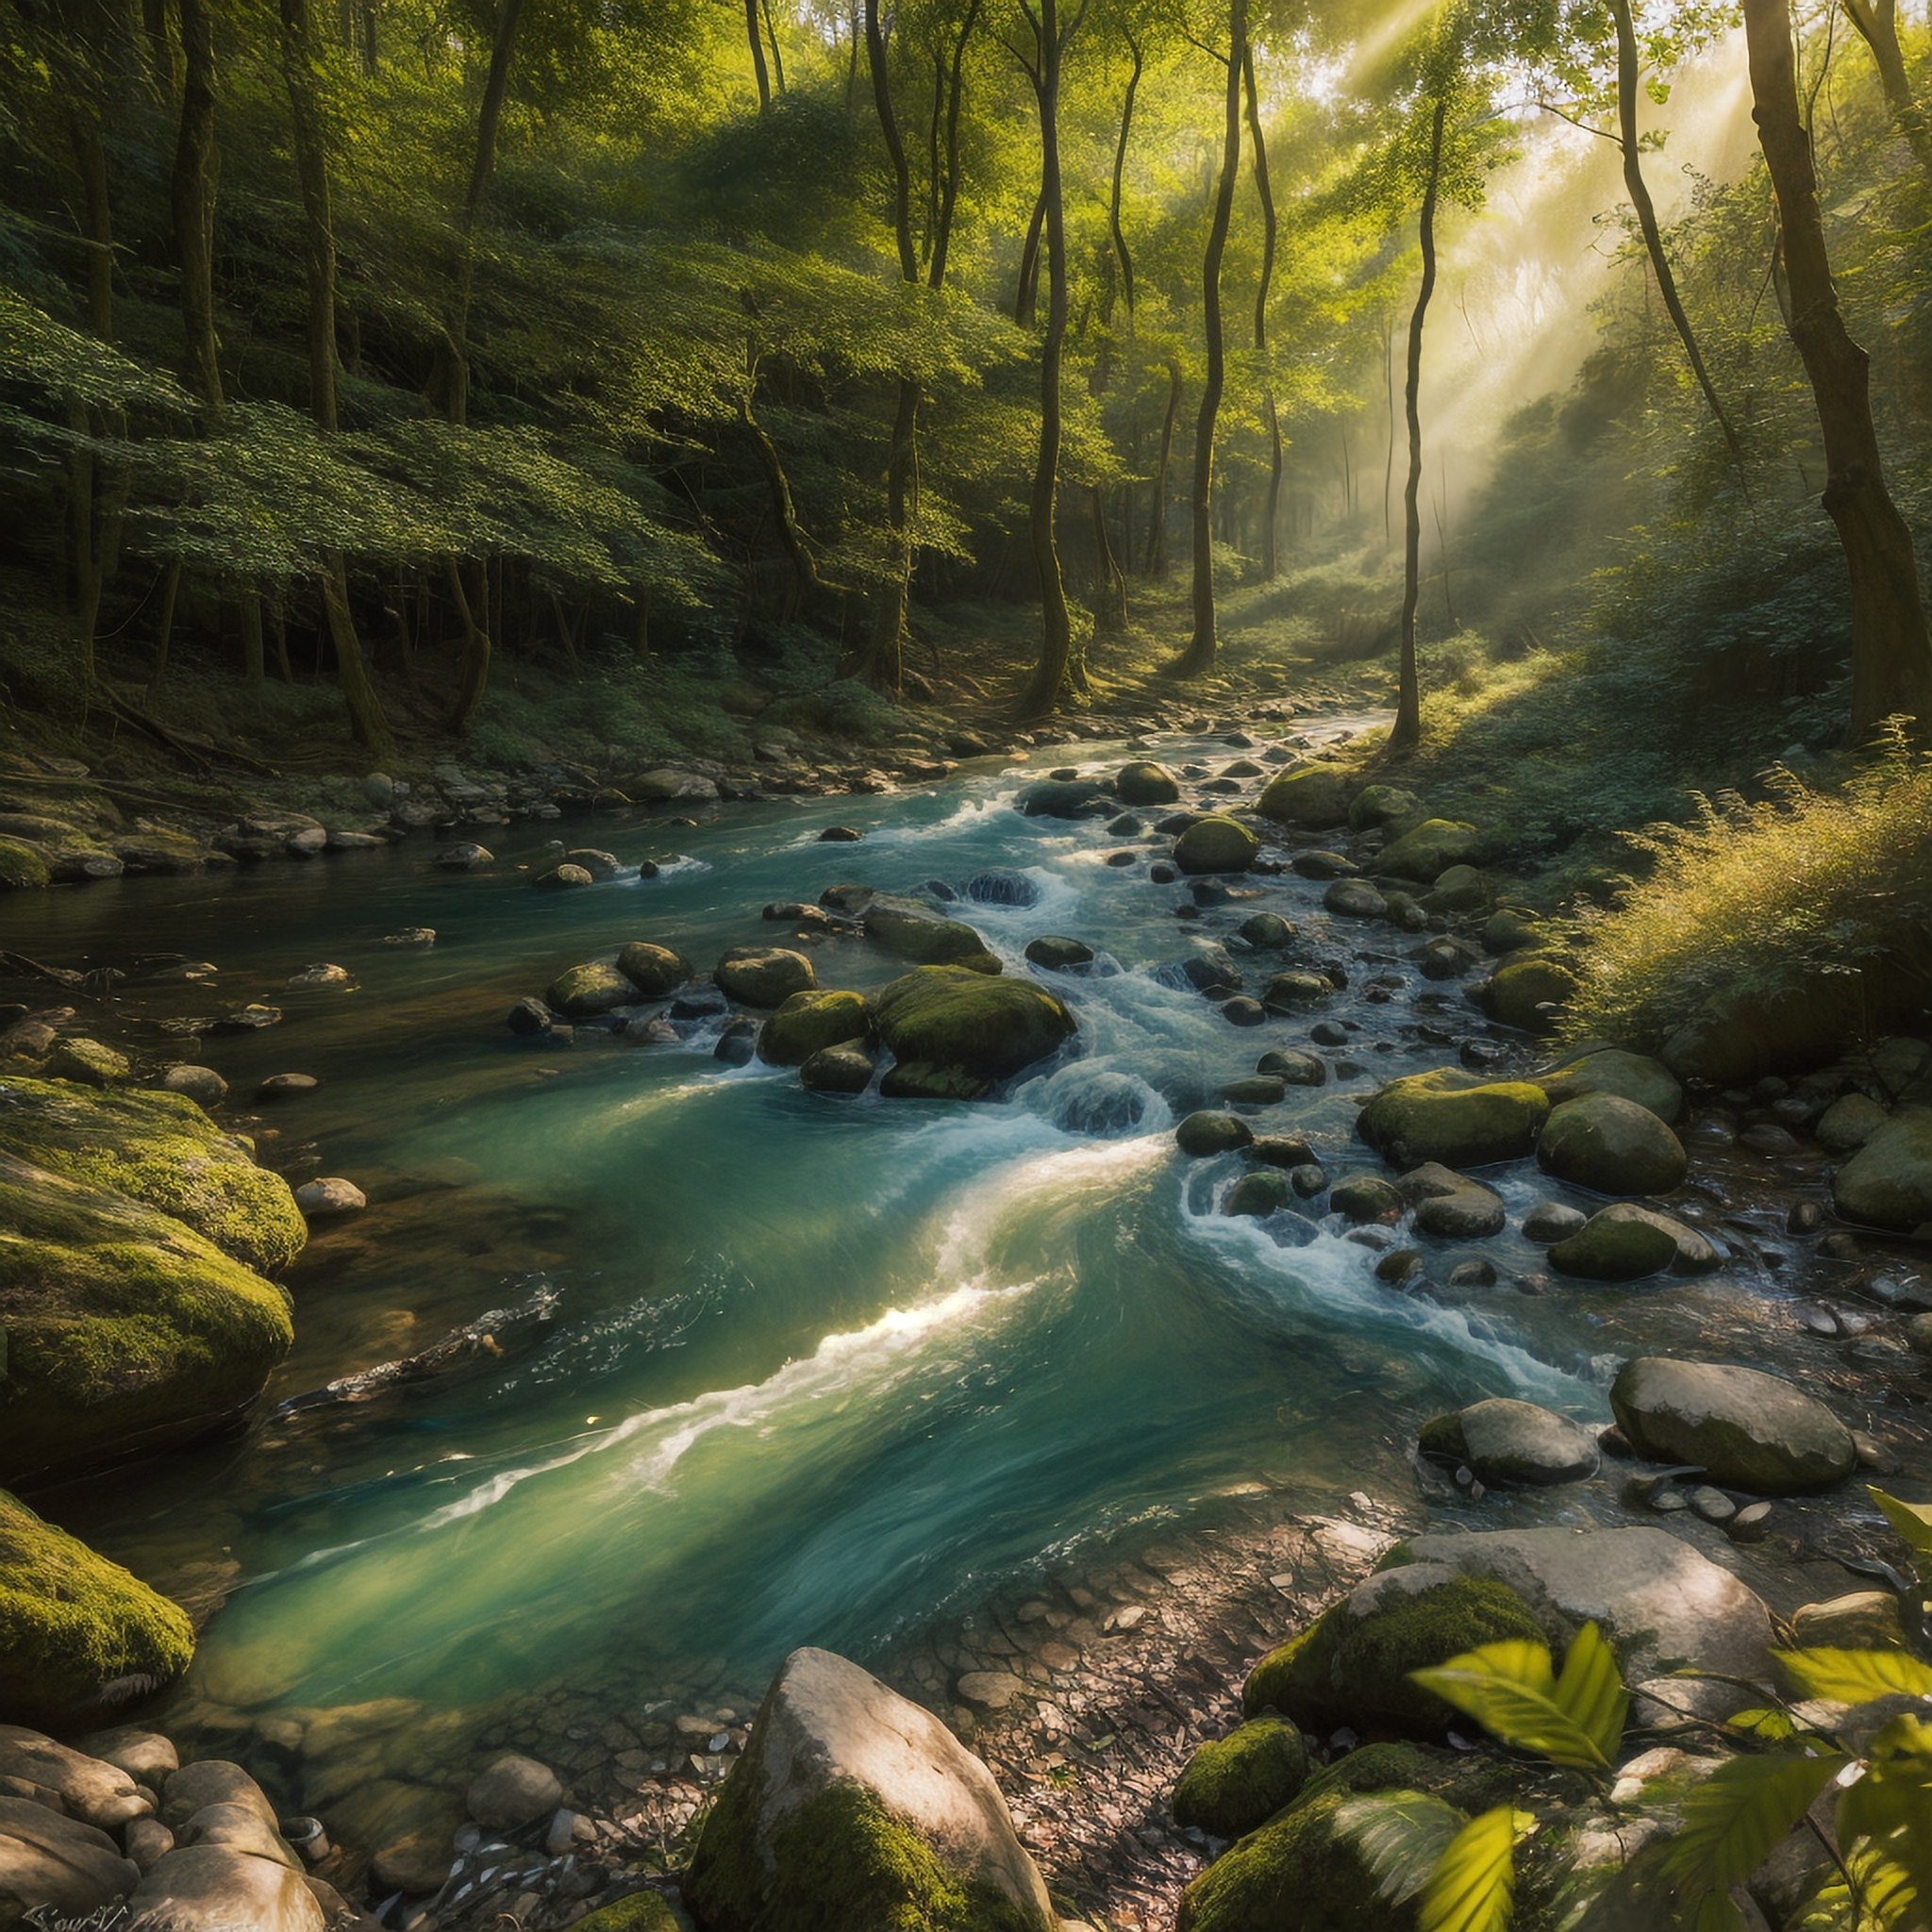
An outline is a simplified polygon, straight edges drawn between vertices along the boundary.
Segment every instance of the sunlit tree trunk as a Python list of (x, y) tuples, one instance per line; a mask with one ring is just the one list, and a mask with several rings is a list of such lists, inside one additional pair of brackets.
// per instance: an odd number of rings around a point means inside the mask
[(952, 47), (946, 95), (942, 184), (936, 188), (937, 208), (926, 267), (928, 287), (937, 290), (943, 286), (951, 234), (954, 226), (959, 180), (959, 127), (963, 89), (963, 67), (967, 45), (981, 12), (983, 0), (970, 0)]
[(1128, 329), (1132, 331), (1135, 298), (1133, 263), (1124, 231), (1122, 213), (1124, 176), (1136, 97), (1143, 68), (1143, 54), (1139, 41), (1130, 33), (1126, 37), (1132, 58), (1132, 68), (1124, 92), (1111, 179), (1108, 210), (1109, 234), (1121, 275), (1123, 298), (1127, 313)]
[(1169, 387), (1162, 425), (1158, 456), (1152, 483), (1153, 501), (1148, 532), (1146, 569), (1150, 576), (1164, 577), (1167, 573), (1167, 493), (1174, 439), (1182, 389), (1182, 374), (1178, 357), (1170, 354), (1166, 361)]
[(1844, 12), (1874, 56), (1889, 108), (1899, 129), (1907, 142), (1922, 170), (1932, 175), (1932, 123), (1913, 92), (1897, 35), (1895, 0), (1840, 0)]
[(1828, 471), (1822, 504), (1837, 526), (1848, 567), (1853, 628), (1851, 712), (1845, 742), (1860, 748), (1886, 717), (1903, 714), (1915, 720), (1917, 736), (1932, 736), (1932, 658), (1911, 535), (1887, 490), (1870, 402), (1868, 354), (1850, 336), (1840, 311), (1824, 242), (1810, 145), (1799, 115), (1788, 0), (1743, 0), (1755, 120), (1778, 208), (1790, 292), (1789, 330), (1805, 366), (1817, 408)]
[(1433, 108), (1427, 175), (1420, 216), (1421, 280), (1408, 331), (1405, 400), (1408, 442), (1408, 465), (1405, 494), (1405, 577), (1401, 614), (1398, 705), (1388, 748), (1398, 752), (1415, 749), (1421, 739), (1419, 676), (1417, 661), (1416, 617), (1420, 586), (1420, 528), (1419, 495), (1423, 466), (1423, 450), (1419, 406), (1419, 391), (1424, 326), (1437, 275), (1434, 225), (1439, 191), (1447, 103), (1439, 98)]
[(770, 77), (764, 52), (762, 27), (759, 13), (758, 0), (744, 0), (744, 7), (747, 35), (761, 112), (770, 108), (772, 96)]
[(447, 420), (458, 428), (466, 425), (470, 375), (468, 328), (475, 286), (475, 232), (493, 169), (500, 123), (523, 0), (498, 0), (490, 65), (478, 116), (476, 142), (460, 218), (460, 258), (458, 287), (448, 332), (447, 355), (449, 361), (445, 405)]
[(1246, 0), (1232, 0), (1223, 158), (1203, 267), (1203, 322), (1207, 349), (1207, 368), (1196, 429), (1191, 508), (1192, 631), (1187, 649), (1166, 668), (1177, 676), (1200, 676), (1213, 668), (1217, 648), (1212, 566), (1212, 481), (1218, 415), (1224, 383), (1225, 358), (1221, 300), (1221, 269), (1229, 225), (1240, 160), (1242, 80), (1246, 57)]
[(1014, 321), (1022, 327), (1032, 327), (1036, 324), (1041, 240), (1046, 216), (1046, 193), (1043, 187), (1036, 202), (1023, 243), (1014, 305)]
[(1630, 0), (1608, 0), (1617, 38), (1619, 143), (1624, 185), (1639, 221), (1640, 231), (1664, 307), (1680, 340), (1692, 374), (1721, 429), (1733, 459), (1742, 465), (1743, 454), (1736, 430), (1716, 391), (1688, 315), (1680, 298), (1641, 166), (1636, 106), (1640, 90), (1640, 61)]
[(1245, 88), (1257, 194), (1263, 216), (1263, 254), (1255, 308), (1255, 345), (1263, 381), (1263, 424), (1269, 445), (1270, 469), (1265, 496), (1265, 516), (1262, 545), (1262, 579), (1272, 583), (1278, 577), (1277, 520), (1283, 472), (1283, 443), (1273, 381), (1268, 363), (1267, 317), (1276, 249), (1277, 223), (1260, 117), (1252, 50), (1244, 62)]

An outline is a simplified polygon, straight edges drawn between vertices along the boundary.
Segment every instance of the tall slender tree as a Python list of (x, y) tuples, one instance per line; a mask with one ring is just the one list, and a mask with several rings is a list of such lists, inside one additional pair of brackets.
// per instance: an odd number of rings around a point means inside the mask
[(1252, 46), (1243, 67), (1256, 192), (1263, 219), (1263, 249), (1254, 313), (1254, 342), (1262, 388), (1262, 415), (1269, 454), (1269, 473), (1265, 494), (1262, 555), (1262, 579), (1272, 584), (1278, 575), (1277, 531), (1284, 463), (1283, 441), (1272, 372), (1269, 366), (1268, 316), (1277, 247), (1277, 222), (1260, 114)]

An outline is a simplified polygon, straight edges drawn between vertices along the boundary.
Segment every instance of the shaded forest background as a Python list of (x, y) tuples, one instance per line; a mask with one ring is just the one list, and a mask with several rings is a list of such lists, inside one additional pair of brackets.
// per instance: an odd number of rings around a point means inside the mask
[[(1312, 667), (1391, 672), (1403, 602), (1404, 360), (1416, 310), (1424, 202), (1443, 262), (1423, 350), (1417, 626), (1432, 739), (1509, 791), (1529, 847), (1667, 811), (1686, 764), (1824, 749), (1844, 731), (1851, 625), (1812, 401), (1790, 337), (1777, 212), (1751, 136), (1739, 31), (1723, 7), (1524, 4), (1462, 7), (906, 0), (891, 8), (806, 0), (11, 0), (0, 25), (0, 694), (15, 730), (80, 731), (132, 711), (257, 746), (334, 745), (377, 761), (458, 738), (492, 764), (747, 756), (754, 739), (799, 728), (885, 743), (922, 705), (1104, 705), (1165, 664), (1282, 687)], [(1916, 534), (1932, 508), (1932, 147), (1923, 111), (1925, 22), (1848, 0), (1800, 20), (1798, 81), (1841, 302), (1865, 348), (1891, 490)], [(1042, 397), (1061, 415), (1042, 512)], [(1037, 566), (1050, 537), (1061, 603)]]

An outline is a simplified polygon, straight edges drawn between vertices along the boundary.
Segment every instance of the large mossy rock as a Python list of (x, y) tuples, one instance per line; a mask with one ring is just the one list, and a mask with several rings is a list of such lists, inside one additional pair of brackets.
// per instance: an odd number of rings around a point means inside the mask
[(1383, 783), (1374, 783), (1363, 788), (1352, 800), (1346, 821), (1351, 829), (1360, 830), (1423, 822), (1428, 818), (1421, 800), (1406, 789)]
[(684, 1881), (684, 1894), (708, 1932), (829, 1932), (836, 1928), (892, 1928), (892, 1932), (1050, 1932), (1056, 1918), (1042, 1879), (1017, 1838), (992, 1774), (933, 1717), (844, 1659), (821, 1650), (801, 1648), (786, 1659), (764, 1700), (748, 1744), (708, 1819)]
[(0, 1490), (0, 1723), (69, 1730), (109, 1713), (117, 1702), (172, 1683), (187, 1669), (194, 1646), (189, 1619), (178, 1607)]
[(1722, 1263), (1722, 1254), (1703, 1235), (1677, 1219), (1631, 1203), (1618, 1203), (1591, 1216), (1580, 1229), (1547, 1249), (1549, 1263), (1559, 1273), (1577, 1278), (1624, 1283), (1667, 1271), (1683, 1276), (1713, 1273)]
[(1683, 1112), (1684, 1093), (1678, 1080), (1659, 1059), (1607, 1045), (1594, 1044), (1574, 1051), (1536, 1078), (1557, 1106), (1591, 1093), (1609, 1093), (1641, 1106), (1673, 1127)]
[(1452, 1707), (1409, 1680), (1409, 1672), (1434, 1666), (1482, 1644), (1514, 1639), (1542, 1641), (1544, 1629), (1512, 1590), (1495, 1581), (1417, 1568), (1390, 1570), (1371, 1576), (1323, 1613), (1307, 1630), (1266, 1655), (1250, 1673), (1243, 1689), (1243, 1709), (1253, 1716), (1273, 1707), (1319, 1736), (1344, 1725), (1361, 1732), (1420, 1737), (1439, 1736), (1457, 1720)]
[(1541, 1166), (1559, 1178), (1602, 1193), (1632, 1195), (1670, 1193), (1682, 1185), (1688, 1172), (1688, 1156), (1673, 1130), (1653, 1110), (1608, 1091), (1595, 1091), (1564, 1101), (1553, 1108), (1542, 1129), (1536, 1150)]
[(0, 1154), (0, 1331), (6, 1338), (6, 1402), (0, 1405), (0, 1482), (69, 1471), (191, 1439), (238, 1413), (253, 1400), (293, 1342), (288, 1301), (280, 1290), (179, 1221), (149, 1205)]
[(1196, 1878), (1181, 1896), (1174, 1932), (1412, 1932), (1417, 1923), (1413, 1905), (1395, 1906), (1382, 1897), (1376, 1878), (1353, 1836), (1338, 1828), (1338, 1814), (1350, 1800), (1348, 1792), (1333, 1790), (1294, 1807), (1241, 1840)]
[(1550, 1486), (1589, 1479), (1599, 1468), (1600, 1454), (1594, 1433), (1570, 1419), (1535, 1404), (1510, 1398), (1490, 1398), (1427, 1421), (1420, 1430), (1420, 1447), (1424, 1453), (1446, 1457), (1467, 1466), (1488, 1485)]
[(1833, 1181), (1833, 1197), (1838, 1212), (1849, 1221), (1909, 1230), (1932, 1220), (1932, 1108), (1909, 1106), (1901, 1108), (1890, 1120), (1875, 1127), (1839, 1170)]
[(689, 982), (694, 975), (693, 964), (674, 950), (650, 941), (635, 941), (623, 947), (615, 962), (617, 970), (644, 996), (659, 997)]
[(1357, 781), (1341, 767), (1318, 763), (1289, 769), (1273, 779), (1260, 794), (1256, 808), (1261, 814), (1282, 824), (1308, 830), (1333, 829), (1347, 824), (1351, 801), (1357, 788)]
[(720, 958), (713, 975), (718, 986), (728, 997), (743, 1005), (762, 1008), (776, 1008), (794, 993), (815, 989), (816, 979), (812, 963), (805, 955), (787, 948), (742, 946), (729, 949)]
[(1524, 1082), (1487, 1083), (1457, 1069), (1445, 1068), (1395, 1080), (1380, 1090), (1362, 1110), (1357, 1123), (1362, 1138), (1387, 1159), (1405, 1172), (1433, 1161), (1456, 1169), (1521, 1158), (1531, 1153), (1551, 1104), (1540, 1087)]
[(1204, 1744), (1195, 1751), (1174, 1790), (1171, 1807), (1175, 1822), (1185, 1827), (1197, 1827), (1219, 1839), (1236, 1839), (1262, 1824), (1299, 1795), (1310, 1774), (1311, 1762), (1307, 1743), (1297, 1726), (1277, 1717), (1261, 1717), (1244, 1724), (1226, 1738)]
[(862, 994), (845, 991), (819, 991), (792, 993), (764, 1024), (758, 1035), (758, 1055), (769, 1064), (799, 1067), (815, 1053), (850, 1041), (869, 1038), (872, 1026), (871, 1006)]
[(1024, 788), (1016, 795), (1015, 807), (1025, 815), (1074, 820), (1110, 816), (1118, 809), (1120, 801), (1108, 788), (1096, 781), (1078, 779), (1071, 780), (1041, 780)]
[(965, 923), (948, 919), (917, 901), (875, 893), (861, 915), (866, 937), (895, 957), (923, 964), (958, 964), (990, 975), (999, 974), (1003, 967), (979, 932)]
[(78, 1091), (71, 1085), (10, 1077), (0, 1081), (0, 1150), (52, 1173), (122, 1194), (173, 1216), (231, 1257), (258, 1271), (274, 1274), (293, 1258), (307, 1241), (307, 1225), (285, 1179), (258, 1166), (243, 1144), (215, 1127), (195, 1101), (170, 1091)]
[(1142, 807), (1178, 802), (1181, 796), (1180, 785), (1173, 773), (1167, 766), (1152, 761), (1135, 761), (1124, 766), (1116, 775), (1115, 790), (1120, 800), (1126, 805)]
[(994, 977), (957, 966), (926, 966), (891, 982), (874, 996), (874, 1011), (880, 1037), (900, 1061), (957, 1071), (976, 1081), (995, 1082), (1011, 1076), (1056, 1050), (1077, 1030), (1073, 1014), (1059, 1000), (1029, 979)]
[(591, 1018), (637, 1002), (641, 998), (639, 988), (616, 965), (605, 962), (586, 962), (568, 969), (553, 982), (546, 995), (549, 1006), (572, 1019)]
[(34, 843), (8, 837), (0, 837), (0, 890), (31, 890), (44, 888), (50, 885), (52, 874), (45, 853)]
[(1431, 818), (1415, 826), (1383, 849), (1374, 863), (1379, 874), (1429, 885), (1453, 867), (1476, 865), (1482, 855), (1484, 837), (1475, 827), (1457, 822)]
[(1750, 1368), (1642, 1356), (1624, 1364), (1609, 1395), (1619, 1424), (1640, 1454), (1658, 1462), (1701, 1465), (1712, 1484), (1770, 1495), (1812, 1493), (1831, 1488), (1852, 1473), (1857, 1459), (1850, 1431), (1819, 1400), (1779, 1377)]
[(1181, 833), (1173, 849), (1173, 859), (1182, 872), (1191, 874), (1245, 872), (1258, 854), (1259, 842), (1252, 832), (1233, 819), (1218, 814), (1199, 819)]
[(1575, 973), (1562, 962), (1543, 954), (1512, 959), (1498, 970), (1480, 992), (1482, 1005), (1491, 1017), (1504, 1024), (1527, 1033), (1545, 1033), (1552, 1024), (1550, 1016), (1540, 1009), (1546, 1006), (1559, 1008), (1574, 998), (1581, 984)]

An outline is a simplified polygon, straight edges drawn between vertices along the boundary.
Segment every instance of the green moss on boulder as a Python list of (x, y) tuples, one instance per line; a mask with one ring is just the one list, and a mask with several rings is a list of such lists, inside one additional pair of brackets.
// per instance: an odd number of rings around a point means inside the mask
[(1440, 1664), (1480, 1644), (1513, 1639), (1543, 1640), (1543, 1629), (1516, 1591), (1494, 1580), (1397, 1570), (1374, 1574), (1323, 1614), (1307, 1630), (1262, 1657), (1243, 1685), (1243, 1707), (1252, 1715), (1273, 1707), (1320, 1736), (1344, 1724), (1358, 1731), (1424, 1737), (1438, 1735), (1457, 1719), (1451, 1707), (1409, 1680), (1409, 1672)]
[(1171, 1807), (1176, 1823), (1232, 1840), (1257, 1828), (1296, 1798), (1310, 1774), (1310, 1757), (1298, 1726), (1276, 1717), (1262, 1717), (1242, 1724), (1227, 1738), (1207, 1743), (1195, 1751), (1175, 1788)]
[(1833, 1181), (1834, 1204), (1847, 1220), (1907, 1230), (1932, 1220), (1932, 1108), (1909, 1105), (1874, 1128), (1839, 1170)]
[(690, 961), (671, 949), (649, 941), (636, 941), (628, 943), (621, 950), (616, 962), (617, 969), (641, 994), (654, 997), (664, 995), (694, 977), (694, 969)]
[(34, 845), (10, 838), (0, 838), (0, 890), (27, 890), (43, 888), (49, 885), (52, 876), (43, 854)]
[(1198, 820), (1180, 834), (1173, 849), (1173, 859), (1182, 872), (1191, 874), (1246, 872), (1259, 851), (1259, 842), (1252, 832), (1233, 819), (1221, 815), (1208, 815)]
[(1551, 1018), (1539, 1009), (1544, 1006), (1562, 1007), (1577, 993), (1581, 983), (1570, 967), (1543, 954), (1512, 959), (1496, 972), (1480, 996), (1487, 1011), (1500, 1023), (1526, 1033), (1548, 1032)]
[(1349, 1794), (1338, 1790), (1300, 1804), (1241, 1840), (1190, 1885), (1182, 1896), (1175, 1922), (1176, 1932), (1411, 1932), (1417, 1921), (1412, 1906), (1394, 1906), (1381, 1896), (1376, 1880), (1354, 1840), (1337, 1828), (1337, 1815)]
[(1115, 789), (1121, 800), (1128, 806), (1147, 806), (1178, 802), (1181, 795), (1179, 784), (1172, 771), (1164, 765), (1150, 761), (1135, 761), (1124, 766), (1116, 775)]
[(1483, 853), (1484, 836), (1474, 826), (1461, 823), (1431, 818), (1408, 830), (1383, 850), (1374, 862), (1378, 874), (1429, 885), (1453, 867), (1476, 865)]
[(42, 1519), (9, 1493), (0, 1490), (0, 1722), (66, 1729), (111, 1710), (119, 1686), (124, 1696), (164, 1686), (184, 1673), (193, 1653), (193, 1635), (186, 1613), (122, 1568)]
[(1056, 1050), (1077, 1030), (1073, 1014), (1060, 1001), (1030, 979), (995, 977), (958, 966), (925, 966), (891, 982), (874, 996), (874, 1010), (880, 1037), (900, 1061), (955, 1070), (978, 1081), (994, 1082), (1008, 1078)]
[(1606, 1194), (1665, 1194), (1681, 1186), (1688, 1172), (1688, 1156), (1673, 1130), (1657, 1114), (1637, 1102), (1607, 1091), (1592, 1091), (1556, 1105), (1543, 1126), (1537, 1149), (1540, 1166), (1560, 1178)]
[(1668, 1125), (1674, 1125), (1683, 1111), (1684, 1094), (1678, 1080), (1659, 1059), (1604, 1044), (1588, 1044), (1568, 1054), (1551, 1072), (1537, 1075), (1537, 1084), (1542, 1086), (1557, 1106), (1593, 1093), (1609, 1093), (1641, 1107)]
[(1434, 1160), (1453, 1169), (1528, 1156), (1551, 1107), (1542, 1089), (1525, 1082), (1486, 1083), (1457, 1069), (1444, 1068), (1393, 1081), (1380, 1090), (1363, 1109), (1357, 1123), (1363, 1140), (1405, 1172)]
[(678, 1932), (678, 1921), (662, 1894), (644, 1889), (593, 1910), (576, 1923), (575, 1932)]
[(1734, 1365), (1641, 1356), (1624, 1364), (1609, 1395), (1617, 1422), (1641, 1455), (1664, 1463), (1699, 1465), (1712, 1484), (1770, 1495), (1811, 1493), (1831, 1488), (1851, 1474), (1858, 1458), (1851, 1433), (1822, 1402), (1781, 1377)]
[(998, 975), (1004, 968), (978, 930), (962, 922), (949, 919), (916, 900), (874, 894), (861, 914), (866, 936), (889, 954), (922, 964), (964, 966), (983, 974)]
[(1665, 1270), (1683, 1275), (1707, 1274), (1721, 1266), (1722, 1255), (1703, 1235), (1676, 1219), (1628, 1202), (1620, 1202), (1591, 1216), (1582, 1228), (1548, 1249), (1548, 1260), (1558, 1273), (1585, 1279), (1616, 1282), (1640, 1279)]
[(758, 1037), (758, 1056), (770, 1064), (784, 1066), (801, 1065), (816, 1052), (870, 1036), (872, 1025), (871, 1006), (862, 994), (848, 991), (802, 991), (789, 996), (763, 1024)]
[(547, 996), (549, 1005), (572, 1019), (593, 1017), (637, 1002), (641, 996), (636, 984), (614, 965), (602, 962), (588, 962), (567, 969), (550, 987)]
[(1358, 786), (1353, 776), (1340, 766), (1315, 763), (1288, 770), (1272, 780), (1260, 794), (1256, 809), (1279, 823), (1314, 830), (1337, 828), (1348, 823), (1350, 803)]
[(0, 1150), (44, 1170), (124, 1195), (171, 1215), (228, 1255), (261, 1273), (276, 1273), (298, 1254), (307, 1241), (307, 1226), (285, 1179), (256, 1165), (244, 1145), (217, 1129), (194, 1101), (169, 1091), (81, 1091), (70, 1084), (9, 1077), (0, 1080)]
[(1427, 815), (1420, 799), (1406, 789), (1376, 782), (1364, 787), (1352, 800), (1347, 816), (1348, 826), (1358, 831), (1376, 827), (1424, 822)]

